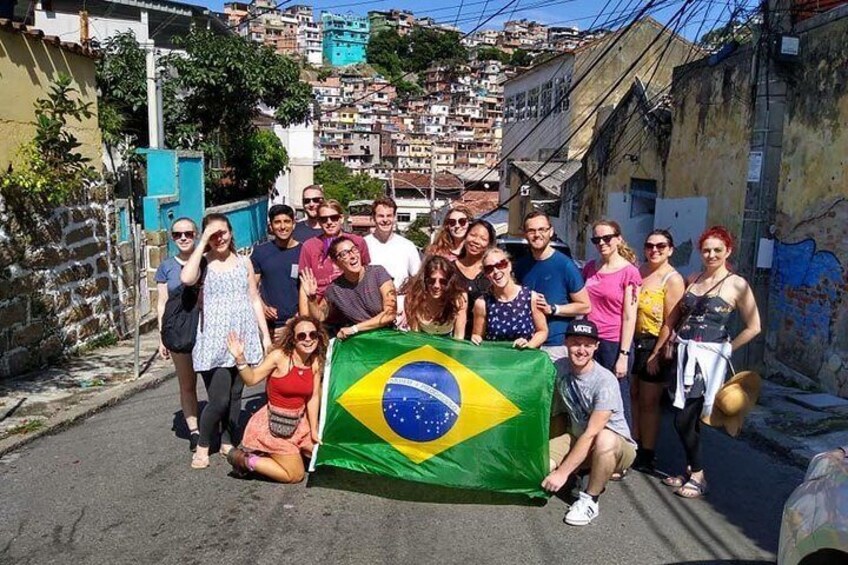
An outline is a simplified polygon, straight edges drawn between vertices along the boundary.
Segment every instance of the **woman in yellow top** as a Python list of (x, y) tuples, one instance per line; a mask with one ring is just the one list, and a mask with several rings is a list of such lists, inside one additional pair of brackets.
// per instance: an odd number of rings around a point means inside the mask
[(674, 248), (673, 237), (667, 230), (655, 229), (647, 236), (644, 247), (646, 260), (640, 268), (643, 283), (639, 294), (635, 334), (635, 357), (633, 371), (635, 377), (631, 390), (633, 405), (639, 407), (634, 412), (633, 436), (640, 444), (634, 468), (650, 471), (654, 470), (654, 455), (660, 420), (659, 403), (663, 389), (673, 380), (675, 364), (663, 358), (657, 346), (658, 338), (663, 322), (681, 298), (685, 289), (684, 278), (668, 263)]

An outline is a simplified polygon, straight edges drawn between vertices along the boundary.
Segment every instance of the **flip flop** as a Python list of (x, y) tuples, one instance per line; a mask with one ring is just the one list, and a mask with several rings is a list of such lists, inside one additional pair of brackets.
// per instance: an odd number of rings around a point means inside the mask
[(626, 477), (628, 473), (628, 469), (625, 469), (620, 472), (615, 472), (611, 475), (610, 480), (613, 481), (617, 481), (615, 482), (621, 481)]
[[(683, 498), (690, 499), (702, 498), (707, 492), (707, 485), (706, 481), (700, 482), (691, 478), (688, 481), (675, 491), (675, 494)], [(686, 492), (691, 494), (683, 494)]]
[(662, 483), (667, 486), (677, 489), (681, 488), (688, 480), (688, 476), (677, 475), (679, 476), (668, 476), (662, 479)]

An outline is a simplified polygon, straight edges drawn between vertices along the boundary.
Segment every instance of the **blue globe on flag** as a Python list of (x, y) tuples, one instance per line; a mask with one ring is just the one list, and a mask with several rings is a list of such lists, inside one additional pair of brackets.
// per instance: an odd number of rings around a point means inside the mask
[(457, 421), (461, 407), (461, 396), (458, 384), (454, 376), (443, 366), (427, 361), (416, 361), (402, 366), (387, 380), (383, 392), (382, 408), (385, 419), (390, 428), (400, 436), (411, 441), (422, 442), (433, 441), (445, 435)]

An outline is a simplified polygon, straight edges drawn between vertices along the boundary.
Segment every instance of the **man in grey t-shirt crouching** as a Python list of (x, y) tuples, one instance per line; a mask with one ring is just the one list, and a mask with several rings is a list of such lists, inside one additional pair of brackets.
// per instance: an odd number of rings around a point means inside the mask
[[(557, 381), (554, 400), (553, 436), (550, 442), (551, 473), (544, 479), (542, 486), (549, 492), (558, 492), (578, 469), (589, 467), (589, 484), (566, 514), (565, 523), (572, 525), (588, 525), (599, 513), (598, 499), (613, 473), (622, 473), (632, 465), (636, 455), (636, 447), (625, 419), (617, 377), (592, 359), (599, 343), (597, 328), (593, 322), (586, 320), (573, 321), (566, 332), (566, 345), (568, 357), (556, 361)], [(570, 429), (565, 430), (563, 409), (569, 415)]]

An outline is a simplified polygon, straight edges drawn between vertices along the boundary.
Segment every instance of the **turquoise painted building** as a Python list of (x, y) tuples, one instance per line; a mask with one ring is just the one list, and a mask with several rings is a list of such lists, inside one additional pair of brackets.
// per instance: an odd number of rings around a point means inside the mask
[(334, 66), (343, 66), (366, 62), (366, 51), (370, 30), (370, 25), (367, 18), (353, 15), (341, 15), (324, 12), (322, 16), (323, 36), (323, 58), (325, 63)]

